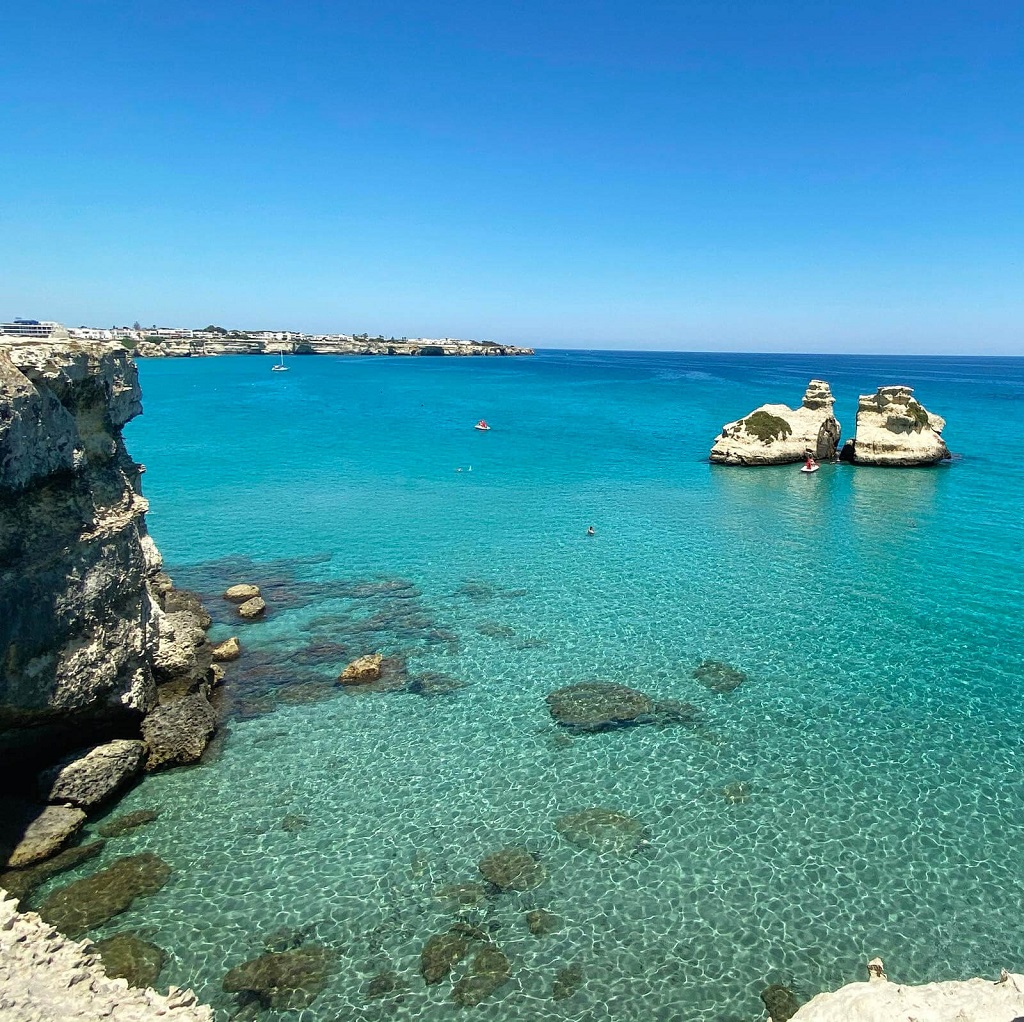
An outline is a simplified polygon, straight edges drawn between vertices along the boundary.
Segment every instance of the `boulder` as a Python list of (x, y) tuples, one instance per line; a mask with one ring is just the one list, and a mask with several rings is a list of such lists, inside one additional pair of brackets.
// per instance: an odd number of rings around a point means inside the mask
[(147, 988), (154, 985), (165, 962), (165, 952), (156, 945), (130, 932), (123, 932), (96, 942), (95, 947), (100, 956), (106, 975), (111, 978), (124, 978), (131, 987)]
[(782, 984), (771, 984), (761, 992), (760, 997), (772, 1022), (789, 1022), (797, 1012), (800, 1006), (793, 992), (786, 986)]
[(186, 611), (192, 615), (203, 630), (209, 629), (212, 623), (212, 618), (203, 605), (200, 595), (190, 591), (177, 589), (172, 584), (162, 595), (162, 609), (167, 613)]
[(47, 859), (24, 868), (9, 870), (0, 874), (0, 888), (4, 889), (14, 898), (22, 900), (35, 889), (51, 878), (80, 864), (98, 855), (107, 842), (98, 840), (87, 844), (70, 847)]
[(162, 768), (195, 762), (199, 759), (216, 727), (216, 713), (210, 704), (204, 689), (200, 687), (171, 702), (159, 706), (142, 721), (141, 729), (147, 752), (145, 768), (148, 773)]
[(478, 863), (478, 868), (483, 877), (501, 890), (526, 891), (540, 886), (546, 878), (546, 869), (526, 847), (515, 846), (500, 850), (485, 857)]
[(448, 932), (431, 936), (421, 951), (420, 960), (420, 972), (427, 984), (432, 985), (441, 981), (451, 970), (453, 966), (465, 956), (469, 948), (469, 941), (463, 934)]
[(550, 692), (546, 698), (551, 716), (561, 725), (580, 731), (599, 731), (627, 725), (651, 722), (654, 718), (655, 702), (643, 693), (625, 686), (606, 682), (589, 682), (569, 686)]
[(267, 606), (264, 600), (260, 596), (256, 596), (240, 604), (238, 608), (238, 613), (241, 618), (248, 620), (259, 618), (265, 614)]
[(557, 932), (562, 928), (562, 919), (557, 915), (545, 909), (534, 909), (525, 913), (526, 922), (530, 933), (535, 936), (543, 936)]
[(714, 463), (750, 466), (783, 464), (801, 461), (809, 453), (819, 460), (831, 460), (835, 457), (841, 432), (839, 423), (833, 413), (834, 400), (828, 383), (811, 379), (799, 408), (793, 409), (781, 404), (764, 404), (743, 418), (726, 424), (712, 446), (709, 459)]
[(32, 810), (25, 826), (17, 828), (20, 832), (19, 837), (6, 860), (6, 866), (13, 868), (22, 868), (49, 858), (54, 855), (80, 830), (86, 819), (86, 814), (81, 809), (68, 806), (47, 806), (40, 811)]
[(241, 654), (241, 649), (239, 641), (237, 637), (233, 636), (211, 649), (213, 662), (227, 662), (237, 660)]
[(141, 740), (116, 740), (93, 748), (84, 754), (73, 757), (40, 775), (40, 789), (42, 797), (51, 803), (67, 803), (88, 810), (107, 800), (141, 772), (145, 746)]
[(555, 821), (555, 828), (566, 840), (580, 848), (600, 853), (607, 852), (623, 856), (631, 855), (650, 842), (645, 827), (639, 820), (623, 812), (597, 807), (566, 814)]
[(279, 1010), (295, 1010), (308, 1007), (327, 984), (331, 956), (326, 949), (317, 945), (308, 945), (292, 950), (267, 953), (233, 968), (225, 975), (222, 985), (225, 992), (246, 993), (254, 996), (263, 1007)]
[(855, 437), (844, 445), (841, 458), (856, 464), (901, 467), (933, 465), (951, 456), (941, 435), (946, 423), (941, 417), (929, 413), (913, 396), (912, 388), (905, 386), (882, 386), (872, 395), (862, 395), (859, 400)]
[(478, 952), (471, 964), (468, 973), (453, 986), (452, 999), (462, 1007), (474, 1007), (508, 981), (511, 976), (511, 968), (508, 959), (503, 952), (493, 945), (487, 945)]
[(552, 985), (552, 999), (558, 1001), (566, 999), (573, 995), (583, 982), (584, 974), (581, 966), (575, 964), (560, 969)]
[(254, 598), (260, 597), (261, 591), (258, 586), (250, 584), (238, 584), (230, 587), (223, 593), (223, 598), (231, 602), (239, 603), (243, 603)]
[(40, 906), (38, 914), (69, 937), (76, 938), (128, 909), (137, 897), (154, 894), (162, 888), (171, 876), (171, 867), (153, 853), (148, 852), (119, 859), (110, 866), (51, 893)]
[(360, 657), (347, 665), (339, 676), (338, 681), (343, 685), (360, 685), (378, 681), (381, 677), (384, 658), (381, 654), (377, 653)]

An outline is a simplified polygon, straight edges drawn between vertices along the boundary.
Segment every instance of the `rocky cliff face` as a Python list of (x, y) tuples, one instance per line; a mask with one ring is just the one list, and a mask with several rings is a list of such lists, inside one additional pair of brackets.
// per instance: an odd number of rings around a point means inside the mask
[(771, 465), (798, 462), (810, 453), (820, 460), (831, 460), (835, 455), (840, 435), (840, 426), (833, 413), (834, 400), (828, 382), (811, 380), (800, 405), (796, 410), (780, 404), (762, 405), (742, 419), (726, 424), (711, 449), (710, 460), (716, 463), (735, 465)]
[(842, 460), (867, 465), (904, 466), (933, 465), (950, 456), (941, 434), (946, 422), (941, 417), (929, 413), (913, 396), (912, 388), (905, 386), (882, 386), (872, 395), (862, 395), (859, 400), (855, 438), (846, 442), (842, 454)]
[(447, 356), (465, 357), (533, 355), (534, 349), (507, 345), (474, 343), (470, 344), (447, 341), (426, 342), (390, 340), (314, 338), (281, 342), (252, 338), (230, 338), (218, 340), (170, 340), (162, 342), (138, 341), (132, 352), (139, 357), (194, 357), (241, 354), (256, 355), (276, 355), (280, 352), (298, 355), (328, 354), (343, 355)]
[[(4, 826), (17, 817), (16, 833), (0, 837), (9, 848), (44, 820), (46, 832), (57, 810), (37, 817), (35, 771), (59, 762), (62, 768), (113, 738), (137, 742), (133, 770), (145, 756), (150, 767), (188, 761), (189, 753), (168, 753), (157, 746), (178, 736), (166, 732), (143, 745), (142, 723), (176, 698), (208, 693), (210, 656), (204, 630), (209, 623), (196, 599), (174, 591), (144, 524), (148, 506), (139, 489), (141, 469), (128, 455), (121, 434), (122, 426), (142, 411), (136, 367), (119, 345), (66, 342), (7, 342), (0, 344), (0, 761), (7, 796), (20, 786), (28, 804), (4, 813)], [(109, 750), (88, 759), (90, 775), (110, 765), (109, 793), (125, 783), (124, 757)], [(45, 842), (19, 852), (25, 858), (40, 858)], [(42, 802), (68, 802), (59, 791)]]

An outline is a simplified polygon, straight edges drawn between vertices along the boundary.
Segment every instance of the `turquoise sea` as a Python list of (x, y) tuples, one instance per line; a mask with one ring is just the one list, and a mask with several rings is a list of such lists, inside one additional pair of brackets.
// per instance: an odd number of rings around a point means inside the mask
[[(1024, 636), (1024, 471), (1018, 422), (1024, 403), (1024, 360), (547, 351), (521, 359), (292, 358), (285, 374), (258, 356), (140, 363), (145, 414), (125, 431), (130, 452), (145, 465), (150, 529), (176, 582), (212, 595), (216, 639), (238, 633), (247, 653), (229, 668), (227, 741), (212, 763), (150, 777), (115, 810), (159, 806), (158, 821), (107, 844), (102, 861), (148, 848), (174, 867), (172, 882), (97, 934), (135, 929), (170, 952), (160, 983), (191, 986), (227, 1020), (239, 1002), (220, 988), (225, 971), (271, 947), (312, 940), (331, 950), (331, 981), (310, 1007), (266, 1015), (291, 1020), (441, 1020), (468, 1009), (480, 1020), (751, 1020), (763, 1017), (758, 992), (771, 981), (789, 984), (802, 998), (865, 976), (864, 962), (881, 954), (892, 979), (913, 982), (1024, 970)], [(766, 400), (797, 404), (811, 376), (831, 382), (845, 436), (852, 435), (858, 394), (905, 382), (928, 409), (946, 417), (952, 464), (934, 469), (892, 470), (827, 465), (808, 478), (793, 467), (744, 469), (710, 466), (705, 457), (719, 427)], [(457, 918), (439, 889), (476, 880), (481, 857), (509, 845), (526, 845), (546, 867), (547, 881), (532, 892), (500, 894), (462, 910), (510, 959), (512, 979), (473, 1010), (454, 1006), (451, 979), (428, 988), (419, 975), (420, 948)], [(590, 679), (611, 680), (700, 707), (694, 727), (642, 727), (570, 738), (553, 726), (543, 697), (555, 687)], [(408, 671), (432, 684), (464, 683), (449, 693), (346, 694), (330, 684), (352, 656), (374, 651), (408, 656)], [(592, 806), (625, 812), (642, 822), (649, 842), (632, 854), (571, 845), (553, 826), (561, 815)], [(272, 613), (260, 624), (238, 624), (217, 593), (241, 580), (264, 584)], [(747, 681), (726, 695), (702, 687), (692, 670), (710, 658), (744, 671)], [(529, 933), (523, 913), (536, 907), (558, 914), (562, 928), (542, 938)], [(558, 971), (578, 965), (580, 984), (569, 997), (551, 997)], [(383, 970), (399, 974), (398, 990), (368, 999), (367, 984)]]

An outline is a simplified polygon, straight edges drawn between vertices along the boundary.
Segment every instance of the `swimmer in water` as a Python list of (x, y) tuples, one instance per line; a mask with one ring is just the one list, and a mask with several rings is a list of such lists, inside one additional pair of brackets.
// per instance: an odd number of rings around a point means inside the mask
[(595, 535), (595, 531), (593, 526), (592, 525), (588, 527), (586, 535), (590, 536), (594, 536)]

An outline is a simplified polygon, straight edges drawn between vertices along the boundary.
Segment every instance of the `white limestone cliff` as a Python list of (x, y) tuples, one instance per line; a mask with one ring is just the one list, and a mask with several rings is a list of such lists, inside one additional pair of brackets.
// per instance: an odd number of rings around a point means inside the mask
[(710, 461), (718, 464), (752, 466), (793, 463), (801, 460), (809, 453), (819, 460), (830, 460), (835, 456), (840, 436), (840, 425), (833, 414), (834, 400), (828, 382), (811, 379), (799, 408), (793, 409), (781, 404), (764, 404), (743, 418), (725, 425), (710, 451)]
[(856, 464), (901, 467), (932, 465), (950, 456), (941, 434), (946, 424), (942, 418), (927, 411), (913, 396), (913, 388), (898, 385), (879, 387), (875, 394), (860, 396), (856, 424), (855, 438), (846, 442), (841, 457)]

